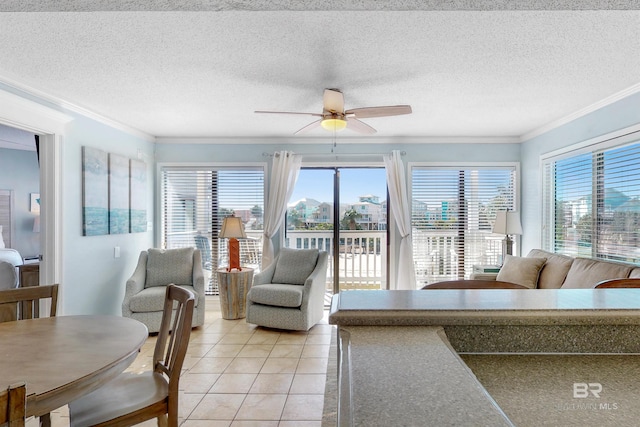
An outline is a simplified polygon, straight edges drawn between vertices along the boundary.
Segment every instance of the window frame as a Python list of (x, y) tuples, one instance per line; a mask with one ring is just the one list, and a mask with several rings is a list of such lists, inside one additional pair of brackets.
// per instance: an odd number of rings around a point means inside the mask
[(163, 222), (164, 201), (163, 196), (163, 173), (165, 170), (204, 171), (209, 171), (213, 170), (222, 171), (226, 170), (231, 171), (237, 170), (256, 171), (261, 171), (263, 175), (263, 184), (262, 188), (263, 196), (263, 212), (265, 212), (268, 201), (267, 183), (269, 178), (268, 173), (267, 162), (159, 162), (156, 166), (155, 207), (156, 205), (155, 214), (154, 246), (160, 247), (164, 245), (164, 235), (165, 225)]
[(597, 178), (605, 176), (601, 173), (602, 163), (593, 163), (596, 156), (602, 157), (606, 151), (621, 148), (627, 145), (640, 144), (640, 124), (602, 135), (556, 150), (544, 153), (540, 157), (540, 181), (541, 231), (540, 240), (542, 249), (556, 253), (556, 235), (554, 231), (556, 223), (555, 187), (552, 182), (548, 181), (554, 173), (555, 164), (560, 161), (577, 157), (582, 155), (589, 154), (591, 158), (591, 165), (593, 172), (591, 178), (591, 201), (592, 226), (591, 259), (607, 259), (606, 254), (598, 251), (598, 240), (599, 236), (597, 229), (601, 220), (597, 211), (599, 196), (598, 186), (605, 182)]
[[(408, 193), (411, 201), (413, 198), (413, 178), (414, 169), (426, 168), (460, 170), (477, 168), (486, 170), (497, 169), (513, 170), (514, 175), (513, 198), (513, 202), (514, 210), (518, 212), (522, 215), (521, 208), (521, 163), (518, 161), (508, 161), (486, 162), (408, 162), (407, 169)], [(518, 255), (521, 250), (521, 236), (513, 236), (516, 251), (513, 255)], [(413, 241), (413, 218), (411, 227), (412, 235)], [(462, 274), (466, 276), (464, 270)]]

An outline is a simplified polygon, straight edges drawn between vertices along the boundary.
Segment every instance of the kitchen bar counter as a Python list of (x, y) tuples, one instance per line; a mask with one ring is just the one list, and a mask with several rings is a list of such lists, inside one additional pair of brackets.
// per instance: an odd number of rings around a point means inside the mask
[[(338, 393), (337, 406), (326, 398), (323, 426), (450, 425), (511, 425), (508, 411), (506, 416), (464, 362), (465, 354), (609, 354), (640, 354), (640, 289), (554, 290), (501, 290), (346, 291), (334, 296), (329, 322), (338, 326), (337, 353), (337, 382), (327, 381), (328, 389), (333, 383), (336, 390), (327, 390), (327, 394)], [(571, 385), (563, 384), (570, 391)]]

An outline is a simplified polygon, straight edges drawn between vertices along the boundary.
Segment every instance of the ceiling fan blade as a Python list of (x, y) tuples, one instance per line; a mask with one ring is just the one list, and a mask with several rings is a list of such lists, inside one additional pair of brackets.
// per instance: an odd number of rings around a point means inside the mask
[(335, 89), (325, 89), (323, 96), (323, 106), (324, 110), (341, 113), (344, 112), (344, 98), (343, 93)]
[(352, 114), (358, 119), (365, 118), (382, 117), (400, 115), (409, 114), (413, 113), (410, 105), (397, 105), (395, 106), (387, 106), (371, 107), (357, 108), (345, 111), (346, 116)]
[(315, 116), (319, 117), (323, 117), (323, 115), (319, 113), (315, 113), (297, 112), (274, 111), (273, 111), (254, 111), (255, 113), (264, 114), (281, 114), (300, 115)]
[(377, 132), (374, 128), (363, 122), (355, 118), (347, 118), (347, 128), (360, 133), (365, 134), (374, 134)]
[(323, 119), (319, 119), (305, 126), (294, 133), (295, 135), (303, 133), (306, 133), (317, 127), (319, 127)]

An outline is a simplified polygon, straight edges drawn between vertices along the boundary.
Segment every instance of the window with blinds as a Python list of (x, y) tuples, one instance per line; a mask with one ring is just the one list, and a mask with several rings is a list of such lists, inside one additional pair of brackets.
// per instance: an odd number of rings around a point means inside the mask
[(638, 248), (640, 241), (640, 140), (636, 134), (636, 141), (613, 147), (609, 146), (600, 149), (592, 148), (585, 152), (548, 159), (543, 163), (543, 210), (543, 248), (559, 253), (576, 256), (608, 259), (636, 263), (640, 262), (640, 252)]
[(216, 270), (220, 267), (228, 265), (227, 244), (226, 239), (217, 239), (224, 217), (232, 214), (242, 218), (248, 238), (241, 240), (241, 265), (258, 269), (261, 257), (264, 202), (264, 171), (262, 167), (191, 167), (163, 166), (161, 170), (161, 243), (164, 248), (176, 248), (193, 246), (201, 250), (205, 274), (208, 280), (207, 293), (217, 294), (217, 279)]
[(417, 281), (419, 288), (425, 284), (443, 280), (467, 278), (471, 275), (474, 265), (487, 265), (498, 264), (502, 257), (502, 241), (505, 236), (492, 233), (492, 228), (497, 210), (516, 210), (516, 196), (515, 192), (517, 171), (515, 166), (495, 167), (458, 167), (414, 166), (411, 173), (412, 223), (412, 238)]

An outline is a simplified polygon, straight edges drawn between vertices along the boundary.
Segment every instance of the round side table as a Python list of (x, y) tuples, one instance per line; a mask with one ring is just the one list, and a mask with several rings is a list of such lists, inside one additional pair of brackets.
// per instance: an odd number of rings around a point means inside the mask
[(235, 270), (227, 272), (226, 268), (217, 269), (218, 277), (219, 297), (222, 316), (223, 319), (237, 319), (246, 317), (246, 300), (247, 294), (252, 284), (254, 270), (251, 268), (243, 267), (241, 271)]

